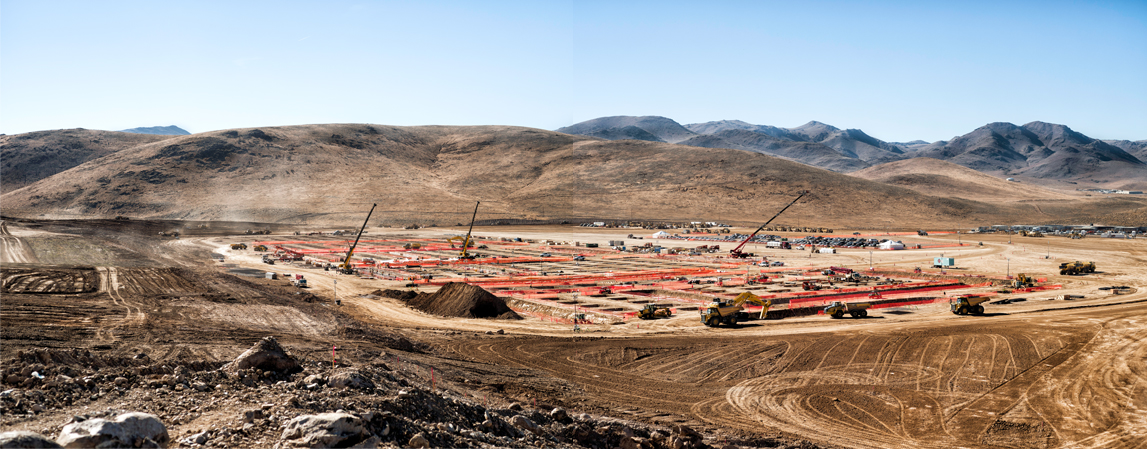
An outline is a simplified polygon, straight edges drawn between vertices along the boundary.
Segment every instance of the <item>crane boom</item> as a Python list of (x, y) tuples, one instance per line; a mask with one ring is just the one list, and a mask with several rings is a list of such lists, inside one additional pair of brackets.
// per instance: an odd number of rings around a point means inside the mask
[(751, 257), (751, 255), (741, 251), (744, 246), (762, 230), (782, 213), (794, 204), (809, 191), (804, 191), (795, 199), (782, 209), (775, 215), (762, 225), (735, 248), (730, 251), (731, 257), (740, 258)]
[(479, 200), (476, 204), (468, 232), (463, 242), (462, 249), (460, 256), (461, 259), (471, 259), (475, 257), (468, 255), (468, 248), (470, 244), (470, 240), (472, 231), (476, 217), (476, 213), (480, 204)]
[(351, 257), (357, 245), (373, 211), (377, 205), (377, 203), (373, 203), (371, 209), (368, 213), (368, 215), (361, 228), (354, 242), (349, 249), (343, 263), (339, 266), (344, 274), (353, 274), (354, 271), (350, 264), (351, 262)]

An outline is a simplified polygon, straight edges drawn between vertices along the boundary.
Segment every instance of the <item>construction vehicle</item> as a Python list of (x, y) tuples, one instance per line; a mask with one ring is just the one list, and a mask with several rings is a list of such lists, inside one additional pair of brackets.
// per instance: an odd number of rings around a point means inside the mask
[(746, 253), (742, 252), (742, 248), (770, 223), (782, 213), (794, 204), (801, 198), (809, 192), (804, 191), (795, 199), (782, 209), (750, 235), (735, 248), (730, 251), (730, 257), (737, 258), (745, 258), (754, 257), (754, 255), (750, 253)]
[(477, 256), (467, 252), (472, 243), (471, 239), (472, 231), (476, 217), (476, 213), (480, 204), (479, 200), (476, 204), (468, 231), (462, 244), (462, 250), (460, 253), (459, 259), (468, 260), (474, 260)]
[(234, 243), (229, 246), (233, 250), (245, 250), (247, 249), (247, 245), (243, 243)]
[(966, 314), (980, 315), (984, 313), (984, 308), (981, 304), (986, 302), (991, 298), (987, 297), (982, 297), (960, 296), (950, 300), (950, 308), (953, 313), (959, 315), (968, 315)]
[(839, 301), (835, 301), (824, 309), (824, 313), (832, 318), (837, 319), (842, 318), (845, 313), (849, 314), (854, 318), (862, 318), (867, 316), (867, 309), (871, 307), (872, 303), (847, 303)]
[(928, 232), (923, 230), (918, 230), (917, 233), (917, 235), (922, 236), (928, 236)]
[(1061, 263), (1059, 268), (1061, 275), (1072, 275), (1094, 273), (1095, 271), (1095, 266), (1094, 262), (1085, 263), (1078, 261), (1073, 261), (1075, 262)]
[(815, 291), (823, 289), (821, 286), (812, 281), (802, 281), (802, 289), (806, 291)]
[(355, 274), (356, 272), (351, 263), (353, 253), (373, 212), (373, 211), (377, 205), (375, 202), (369, 212), (367, 217), (362, 226), (354, 242), (348, 250), (343, 262), (339, 266), (339, 271), (344, 274)]
[(701, 309), (701, 321), (707, 326), (712, 327), (716, 327), (723, 323), (730, 326), (736, 325), (739, 320), (747, 319), (749, 316), (744, 311), (743, 303), (748, 302), (762, 306), (762, 308), (759, 318), (763, 320), (772, 304), (771, 300), (763, 300), (758, 296), (750, 292), (743, 292), (731, 301), (716, 301), (709, 304), (705, 307)]
[(403, 247), (404, 249), (411, 250), (416, 250), (421, 248), (421, 244), (419, 243), (406, 243)]
[(662, 318), (670, 318), (672, 315), (672, 311), (669, 306), (663, 305), (648, 304), (638, 312), (638, 317), (644, 320)]
[(1034, 281), (1035, 280), (1023, 273), (1019, 273), (1012, 282), (1012, 287), (1017, 289), (1022, 288), (1028, 288), (1034, 286)]
[(254, 251), (261, 252), (263, 252), (268, 251), (268, 247), (265, 245), (259, 244), (261, 245), (258, 245), (254, 246)]

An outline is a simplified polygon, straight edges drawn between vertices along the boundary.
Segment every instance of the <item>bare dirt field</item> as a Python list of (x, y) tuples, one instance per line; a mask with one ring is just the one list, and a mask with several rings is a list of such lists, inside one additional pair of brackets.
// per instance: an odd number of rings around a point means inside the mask
[[(891, 251), (840, 248), (834, 255), (748, 245), (754, 259), (728, 259), (729, 241), (717, 252), (691, 251), (722, 236), (698, 233), (687, 239), (652, 239), (650, 230), (544, 226), (475, 228), (477, 259), (459, 260), (458, 228), (369, 228), (355, 252), (356, 275), (341, 274), (336, 266), (353, 236), (305, 235), (321, 229), (277, 229), (270, 235), (245, 235), (255, 224), (188, 225), (179, 238), (157, 236), (176, 224), (14, 220), (3, 225), (3, 275), (0, 431), (27, 429), (53, 436), (72, 417), (112, 409), (145, 409), (162, 416), (176, 441), (209, 431), (208, 446), (270, 446), (281, 443), (279, 424), (303, 413), (343, 410), (386, 421), (387, 435), (377, 432), (379, 446), (406, 446), (412, 434), (425, 434), (434, 446), (625, 447), (621, 422), (651, 447), (673, 447), (672, 429), (683, 424), (701, 433), (680, 447), (716, 446), (773, 447), (1144, 447), (1147, 437), (1147, 240), (940, 233), (923, 236), (857, 229), (864, 236), (902, 240), (917, 250)], [(452, 280), (477, 285), (505, 300), (523, 320), (497, 320), (433, 316), (375, 292), (384, 289), (433, 292)], [(226, 377), (217, 370), (264, 336), (274, 336), (304, 363), (304, 374)], [(746, 290), (774, 302), (766, 318), (713, 328), (701, 324), (697, 310)], [(338, 346), (338, 364), (371, 375), (378, 388), (367, 392), (310, 386), (302, 376), (331, 375), (331, 346)], [(522, 433), (479, 426), (482, 414), (525, 413), (548, 430)], [(875, 303), (867, 318), (831, 319), (818, 311), (832, 301)], [(948, 299), (964, 295), (988, 297), (983, 315), (954, 315)], [(1095, 261), (1097, 272), (1078, 276), (1058, 275), (1060, 262)], [(676, 312), (670, 319), (640, 320), (635, 314), (647, 304), (664, 304)], [(679, 249), (678, 254), (610, 250), (614, 241)], [(591, 415), (595, 421), (549, 419), (553, 407)], [(1038, 279), (1032, 288), (1014, 288), (1007, 277), (1023, 273)], [(941, 270), (930, 266), (939, 255), (956, 258), (957, 266)], [(865, 274), (861, 281), (845, 281), (828, 267)], [(262, 407), (270, 417), (243, 421), (243, 410)], [(385, 419), (362, 414), (372, 410), (390, 413)], [(289, 284), (302, 274), (306, 289)]]

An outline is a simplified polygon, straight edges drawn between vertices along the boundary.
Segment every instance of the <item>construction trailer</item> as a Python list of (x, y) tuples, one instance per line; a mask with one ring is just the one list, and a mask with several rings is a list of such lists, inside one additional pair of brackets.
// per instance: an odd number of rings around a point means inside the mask
[(933, 268), (945, 268), (954, 267), (955, 263), (954, 258), (948, 257), (935, 257), (933, 260)]

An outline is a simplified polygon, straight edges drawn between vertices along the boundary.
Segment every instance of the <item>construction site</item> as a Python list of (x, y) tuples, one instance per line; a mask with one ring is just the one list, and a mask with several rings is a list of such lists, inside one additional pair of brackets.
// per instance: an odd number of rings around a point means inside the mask
[[(249, 223), (181, 224), (178, 236), (163, 222), (43, 222), (9, 219), (4, 225), (4, 396), (0, 400), (4, 428), (57, 432), (69, 416), (97, 409), (142, 407), (169, 420), (172, 441), (181, 445), (268, 446), (279, 443), (278, 422), (308, 411), (358, 410), (367, 431), (343, 441), (376, 445), (407, 447), (425, 440), (430, 446), (679, 447), (952, 447), (1134, 447), (1147, 443), (1145, 314), (1144, 241), (930, 231), (846, 230), (814, 234), (759, 228), (698, 228), (670, 233), (637, 228), (566, 225), (427, 228), (283, 229), (253, 232)], [(264, 337), (274, 337), (301, 360), (304, 372), (222, 375), (219, 368)], [(361, 415), (412, 395), (451, 404), (421, 417)], [(362, 391), (335, 389), (332, 375), (347, 369), (374, 380), (375, 388)], [(524, 432), (485, 424), (520, 415), (553, 428)], [(463, 403), (484, 410), (486, 421), (451, 417)], [(267, 409), (268, 418), (241, 417), (251, 407)], [(557, 411), (579, 417), (569, 422), (551, 416)]]

